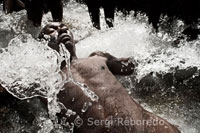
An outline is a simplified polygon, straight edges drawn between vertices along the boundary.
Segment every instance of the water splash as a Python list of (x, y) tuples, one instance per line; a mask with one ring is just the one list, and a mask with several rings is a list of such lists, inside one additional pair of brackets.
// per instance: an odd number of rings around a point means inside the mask
[[(22, 100), (40, 96), (47, 99), (48, 107), (48, 112), (49, 118), (45, 118), (41, 116), (37, 121), (39, 127), (43, 128), (37, 132), (41, 132), (60, 131), (65, 131), (62, 126), (63, 125), (58, 124), (58, 119), (56, 115), (58, 113), (63, 109), (66, 109), (68, 112), (68, 116), (72, 115), (76, 115), (76, 113), (69, 113), (69, 109), (66, 108), (63, 104), (59, 102), (57, 98), (57, 94), (63, 89), (64, 84), (71, 81), (79, 86), (82, 90), (86, 96), (90, 97), (92, 101), (98, 101), (98, 96), (87, 87), (81, 83), (73, 80), (72, 74), (70, 70), (70, 62), (69, 53), (63, 44), (60, 45), (60, 53), (58, 53), (47, 46), (47, 42), (45, 41), (39, 42), (33, 38), (28, 34), (24, 34), (18, 36), (11, 40), (7, 48), (3, 49), (0, 55), (1, 62), (0, 73), (0, 83), (9, 93), (18, 98)], [(60, 70), (61, 62), (65, 61), (67, 64), (66, 66), (68, 71), (66, 72)], [(68, 124), (64, 125), (70, 127), (66, 130), (72, 130), (73, 127)]]
[[(76, 45), (77, 49), (77, 55), (80, 57), (87, 57), (91, 52), (100, 51), (108, 52), (117, 57), (132, 57), (138, 64), (136, 74), (138, 75), (131, 75), (134, 77), (126, 77), (119, 82), (125, 83), (129, 92), (134, 94), (135, 89), (133, 78), (141, 79), (150, 72), (166, 73), (174, 71), (173, 67), (178, 67), (183, 69), (192, 66), (199, 68), (199, 39), (192, 41), (194, 42), (181, 41), (178, 47), (173, 47), (172, 42), (174, 38), (169, 35), (162, 32), (157, 35), (151, 32), (151, 26), (147, 24), (147, 18), (144, 16), (139, 16), (135, 18), (131, 16), (125, 17), (115, 14), (115, 27), (111, 29), (107, 29), (104, 21), (102, 26), (104, 30), (98, 31), (93, 28), (90, 19), (86, 6), (78, 4), (74, 2), (70, 2), (64, 8), (64, 18), (63, 22), (69, 25), (74, 33), (75, 39), (81, 41)], [(172, 123), (180, 126), (182, 132), (187, 133), (189, 132), (194, 133), (198, 133), (200, 129), (199, 128), (199, 103), (192, 102), (187, 105), (181, 104), (176, 106), (178, 99), (171, 99), (163, 95), (162, 99), (168, 99), (168, 103), (162, 103), (162, 100), (154, 102), (154, 96), (150, 97), (146, 102), (138, 98), (144, 108), (165, 118)], [(0, 18), (0, 35), (0, 47), (6, 47), (9, 41), (17, 35), (23, 33), (30, 32), (24, 28), (26, 21), (25, 12), (23, 11), (18, 13), (14, 13), (9, 15), (2, 14)], [(2, 73), (7, 80), (16, 85), (21, 84), (22, 86), (22, 82), (28, 82), (24, 79), (17, 79), (17, 84), (8, 76), (13, 76), (13, 75)], [(49, 22), (47, 21), (52, 21), (51, 14), (49, 13), (43, 17), (42, 27)], [(51, 121), (46, 120), (42, 125), (44, 129), (41, 132), (51, 128), (45, 128), (45, 125), (51, 126), (52, 125)], [(38, 45), (25, 43), (30, 48), (38, 48)], [(49, 65), (57, 64), (56, 59), (53, 58)], [(180, 33), (181, 26), (174, 27), (177, 28), (177, 32)], [(53, 78), (51, 83), (57, 82), (57, 78)], [(2, 62), (8, 60), (6, 58), (2, 60), (3, 56), (0, 56)], [(40, 90), (41, 94), (39, 95), (43, 95), (47, 92)], [(26, 75), (30, 74), (25, 74), (27, 70), (22, 70), (20, 71)], [(18, 54), (24, 51), (19, 49), (17, 53)], [(7, 72), (7, 67), (2, 71)], [(3, 53), (10, 50), (5, 49)], [(28, 53), (32, 51), (27, 48)], [(58, 81), (63, 78), (59, 76)], [(29, 85), (34, 86), (30, 81)], [(166, 89), (171, 91), (171, 87)], [(35, 83), (39, 82), (36, 78)], [(11, 66), (16, 64), (12, 62)], [(164, 89), (163, 87), (163, 93), (166, 93)], [(71, 116), (75, 113), (69, 113)], [(56, 68), (53, 67), (54, 73)], [(32, 95), (28, 93), (25, 95)], [(11, 67), (11, 68), (16, 70), (15, 68)], [(85, 91), (85, 88), (81, 89)], [(45, 51), (45, 53), (50, 50)], [(48, 89), (53, 89), (53, 87)], [(26, 97), (22, 95), (21, 97)]]
[(85, 102), (81, 110), (82, 113), (84, 113), (88, 110), (89, 106), (92, 106), (92, 103), (90, 102)]
[[(60, 108), (59, 104), (57, 100), (57, 96), (58, 92), (62, 89), (62, 87), (67, 79), (63, 78), (66, 76), (62, 76), (60, 68), (61, 62), (63, 61), (58, 53), (47, 46), (47, 42), (39, 42), (35, 40), (32, 36), (27, 34), (23, 34), (18, 36), (11, 41), (6, 49), (4, 49), (0, 56), (1, 60), (0, 74), (1, 74), (0, 80), (0, 84), (11, 94), (16, 97), (22, 100), (31, 98), (39, 96), (46, 98), (48, 101), (48, 113), (50, 119), (46, 118), (40, 117), (38, 121), (39, 125), (43, 128), (38, 132), (48, 131), (49, 133), (52, 129), (57, 130), (61, 127), (57, 122), (57, 118), (55, 114), (60, 112)], [(65, 53), (65, 58), (67, 62), (70, 53)], [(51, 127), (52, 124), (55, 127)], [(48, 124), (48, 128), (46, 127)]]
[(18, 98), (23, 99), (38, 95), (44, 96), (48, 93), (47, 92), (44, 87), (41, 83), (43, 82), (47, 82), (52, 75), (56, 75), (57, 73), (57, 79), (54, 80), (60, 80), (60, 77), (58, 73), (59, 69), (58, 69), (56, 53), (45, 45), (38, 42), (29, 35), (27, 34), (23, 34), (25, 35), (20, 35), (15, 38), (10, 42), (8, 48), (4, 49), (0, 56), (1, 60), (0, 59), (1, 65), (0, 70), (1, 76), (0, 80), (3, 87), (8, 88), (8, 91), (12, 93), (18, 97)]

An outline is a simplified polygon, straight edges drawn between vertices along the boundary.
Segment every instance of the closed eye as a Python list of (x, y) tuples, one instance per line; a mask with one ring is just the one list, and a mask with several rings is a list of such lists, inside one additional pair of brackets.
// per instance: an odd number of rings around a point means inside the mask
[(47, 34), (50, 34), (54, 32), (56, 30), (52, 28), (48, 28), (47, 30)]

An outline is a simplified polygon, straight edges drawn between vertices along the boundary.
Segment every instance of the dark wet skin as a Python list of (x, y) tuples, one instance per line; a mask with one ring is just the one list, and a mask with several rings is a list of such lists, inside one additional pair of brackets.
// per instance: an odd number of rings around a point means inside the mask
[[(100, 133), (104, 132), (111, 133), (109, 132), (118, 133), (177, 133), (181, 132), (176, 127), (169, 123), (165, 120), (149, 112), (144, 109), (130, 96), (126, 90), (116, 78), (114, 75), (128, 75), (134, 73), (134, 64), (130, 62), (128, 58), (121, 58), (119, 59), (107, 53), (99, 52), (95, 52), (91, 54), (88, 58), (83, 58), (77, 59), (75, 51), (75, 46), (72, 34), (65, 25), (57, 23), (53, 23), (44, 27), (39, 36), (39, 38), (45, 38), (45, 35), (50, 35), (50, 39), (49, 46), (59, 52), (59, 46), (62, 42), (71, 55), (71, 65), (70, 67), (73, 80), (79, 83), (84, 83), (83, 87), (88, 87), (88, 89), (96, 94), (98, 98), (93, 100), (89, 97), (92, 95), (86, 95), (79, 85), (69, 82), (65, 84), (63, 90), (57, 95), (59, 102), (63, 104), (67, 108), (72, 110), (76, 112), (76, 114), (69, 117), (65, 116), (66, 110), (62, 110), (62, 112), (57, 115), (61, 118), (67, 118), (67, 122), (73, 123), (75, 118), (78, 116), (83, 119), (83, 124), (80, 128), (75, 126), (74, 131), (76, 133)], [(92, 118), (95, 120), (109, 120), (112, 118), (119, 118), (131, 120), (140, 121), (156, 119), (163, 122), (162, 124), (154, 125), (142, 124), (126, 125), (114, 124), (109, 127), (104, 124), (96, 126), (94, 125), (92, 126), (88, 125), (88, 118)], [(63, 66), (62, 70), (68, 77), (68, 71), (67, 67)], [(88, 109), (83, 112), (82, 110), (85, 103), (89, 104)], [(42, 101), (46, 101), (43, 98)]]
[[(141, 133), (178, 133), (180, 132), (177, 128), (161, 118), (145, 110), (136, 102), (128, 94), (126, 90), (119, 82), (114, 75), (129, 75), (133, 73), (135, 67), (133, 63), (127, 58), (121, 58), (119, 59), (109, 54), (110, 53), (96, 52), (92, 53), (88, 58), (83, 58), (77, 59), (75, 52), (75, 46), (72, 34), (68, 31), (64, 31), (65, 35), (61, 33), (62, 29), (69, 30), (65, 26), (57, 24), (48, 25), (40, 32), (44, 35), (47, 34), (51, 36), (51, 38), (57, 38), (54, 44), (56, 49), (60, 42), (64, 44), (71, 54), (71, 71), (73, 79), (77, 82), (82, 83), (98, 96), (98, 100), (94, 101), (92, 99), (85, 95), (84, 91), (76, 84), (72, 82), (65, 84), (64, 89), (58, 94), (58, 98), (61, 103), (67, 108), (72, 110), (76, 112), (76, 115), (71, 117), (67, 118), (68, 122), (73, 122), (76, 117), (79, 116), (83, 119), (83, 125), (80, 127), (76, 127), (74, 132), (101, 133), (101, 132), (130, 133), (134, 132)], [(87, 122), (88, 118), (92, 118), (98, 120), (108, 120), (112, 117), (117, 118), (128, 118), (134, 120), (144, 120), (157, 119), (165, 123), (162, 125), (156, 125), (156, 126), (144, 124), (145, 125), (130, 125), (126, 126), (118, 125), (114, 125), (109, 128), (104, 125), (98, 126), (88, 126)], [(87, 104), (92, 103), (85, 112), (81, 111), (85, 103)], [(63, 67), (62, 72), (68, 73), (67, 67)], [(68, 42), (64, 40), (66, 34), (66, 37), (71, 37)], [(66, 117), (63, 112), (60, 116), (62, 117)], [(54, 45), (49, 47), (54, 48)], [(40, 36), (41, 39), (44, 36)], [(59, 50), (55, 49), (57, 51)], [(126, 65), (123, 64), (126, 63)]]

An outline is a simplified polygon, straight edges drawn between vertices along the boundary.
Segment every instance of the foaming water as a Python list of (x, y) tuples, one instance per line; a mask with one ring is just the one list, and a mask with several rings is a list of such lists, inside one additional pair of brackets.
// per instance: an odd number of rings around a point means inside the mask
[(91, 53), (95, 51), (101, 51), (108, 52), (118, 57), (128, 57), (133, 56), (136, 54), (140, 56), (149, 56), (147, 55), (141, 55), (148, 52), (145, 52), (148, 50), (147, 45), (148, 47), (150, 43), (148, 42), (149, 34), (148, 29), (145, 28), (145, 24), (126, 24), (128, 25), (123, 25), (119, 27), (116, 27), (111, 30), (98, 33), (94, 34), (86, 39), (82, 41), (80, 41), (77, 45), (77, 56), (80, 57), (86, 57)]
[[(10, 88), (9, 91), (17, 93), (17, 97), (22, 99), (33, 96), (38, 95), (44, 96), (47, 95), (47, 91), (39, 84), (44, 80), (45, 83), (48, 80), (51, 75), (55, 75), (59, 71), (57, 62), (57, 58), (56, 53), (45, 45), (40, 43), (35, 40), (29, 35), (23, 34), (25, 35), (22, 35), (18, 36), (10, 41), (9, 46), (5, 49), (3, 51), (0, 56), (1, 67), (0, 71), (1, 75), (1, 84), (6, 88)], [(41, 94), (36, 94), (39, 93)]]
[[(41, 127), (41, 130), (38, 130), (38, 132), (50, 132), (55, 126), (53, 122), (55, 118), (55, 114), (60, 111), (60, 108), (57, 101), (56, 96), (60, 89), (62, 89), (65, 80), (60, 73), (60, 64), (61, 64), (58, 54), (47, 46), (46, 42), (39, 42), (35, 40), (32, 36), (27, 34), (23, 34), (18, 36), (11, 40), (7, 48), (3, 50), (0, 55), (1, 61), (0, 73), (1, 75), (0, 80), (0, 84), (11, 94), (19, 99), (28, 99), (34, 97), (40, 96), (46, 98), (48, 101), (48, 114), (50, 118), (46, 116), (42, 115), (36, 113), (36, 119), (35, 117), (36, 124), (35, 126)], [(70, 56), (64, 56), (67, 58)], [(35, 109), (38, 110), (40, 109)]]
[(198, 39), (191, 42), (184, 41), (180, 42), (179, 47), (174, 47), (172, 39), (167, 40), (157, 37), (157, 35), (151, 33), (151, 27), (145, 23), (142, 23), (134, 20), (131, 22), (124, 21), (121, 25), (119, 24), (111, 30), (98, 32), (83, 40), (76, 44), (77, 48), (77, 57), (85, 57), (89, 56), (92, 52), (97, 51), (102, 51), (110, 53), (115, 56), (120, 58), (123, 57), (131, 57), (138, 62), (137, 73), (139, 79), (151, 72), (165, 73), (170, 72), (170, 68), (178, 67), (182, 69), (189, 67), (195, 66), (199, 68), (200, 64), (199, 58), (200, 54), (199, 50), (200, 50), (199, 44), (200, 42)]
[[(91, 35), (84, 39), (80, 41), (76, 44), (77, 52), (78, 57), (86, 57), (95, 51), (102, 51), (110, 53), (117, 57), (131, 57), (134, 61), (138, 63), (136, 70), (136, 75), (132, 76), (137, 79), (137, 82), (151, 72), (155, 73), (164, 74), (176, 72), (174, 68), (185, 69), (195, 67), (199, 70), (200, 65), (199, 56), (200, 58), (199, 47), (200, 39), (189, 42), (183, 40), (176, 46), (173, 45), (175, 38), (171, 37), (168, 35), (161, 32), (157, 34), (152, 33), (152, 27), (146, 23), (146, 18), (142, 16), (141, 18), (137, 19), (130, 16), (124, 18), (121, 16), (116, 16), (115, 21), (115, 27), (110, 29), (104, 29), (100, 31), (96, 31)], [(198, 101), (189, 101), (188, 97), (181, 98), (179, 92), (177, 92), (173, 86), (171, 88), (161, 87), (159, 93), (162, 94), (152, 93), (150, 91), (148, 96), (144, 98), (144, 97), (137, 96), (138, 92), (135, 81), (134, 83), (131, 77), (127, 77), (123, 78), (119, 78), (121, 83), (126, 86), (129, 91), (133, 93), (133, 97), (146, 109), (151, 112), (153, 112), (162, 117), (166, 119), (170, 122), (178, 126), (180, 130), (184, 133), (197, 133), (200, 131), (199, 127), (200, 121), (199, 113), (200, 105)], [(173, 97), (165, 94), (169, 92), (168, 91), (178, 96)], [(175, 27), (179, 30), (182, 28)], [(143, 93), (140, 90), (139, 93)]]
[[(64, 18), (63, 22), (67, 24), (71, 29), (74, 35), (74, 38), (79, 41), (76, 45), (78, 58), (87, 57), (91, 52), (100, 51), (108, 52), (117, 57), (130, 57), (139, 64), (136, 68), (136, 75), (131, 75), (139, 81), (151, 72), (163, 74), (174, 71), (175, 70), (170, 68), (176, 68), (185, 69), (189, 67), (200, 67), (199, 39), (189, 42), (184, 40), (179, 43), (177, 47), (173, 47), (173, 37), (163, 35), (160, 37), (150, 31), (153, 29), (146, 22), (146, 16), (138, 16), (138, 18), (133, 18), (131, 15), (125, 18), (119, 14), (115, 14), (115, 27), (110, 29), (106, 28), (105, 22), (101, 20), (103, 22), (101, 31), (98, 31), (92, 27), (89, 15), (87, 11), (87, 7), (74, 2), (70, 2), (64, 6)], [(59, 73), (59, 65), (58, 60), (61, 60), (57, 54), (46, 46), (46, 42), (40, 43), (35, 40), (39, 31), (42, 28), (33, 28), (27, 21), (25, 10), (20, 12), (7, 15), (1, 12), (0, 15), (0, 47), (7, 47), (0, 55), (0, 65), (1, 63), (0, 76), (1, 84), (7, 87), (12, 94), (22, 99), (39, 95), (46, 97), (50, 97), (49, 103), (53, 103), (49, 107), (51, 119), (44, 117), (39, 117), (36, 123), (42, 128), (38, 132), (50, 132), (54, 124), (52, 120), (56, 121), (54, 117), (56, 112), (59, 112), (59, 105), (56, 100), (55, 95), (59, 92), (54, 89), (63, 85), (63, 80)], [(134, 98), (141, 103), (144, 108), (159, 115), (174, 124), (179, 126), (179, 129), (184, 133), (199, 133), (200, 118), (199, 114), (200, 106), (199, 102), (189, 101), (183, 101), (188, 99), (172, 98), (168, 96), (160, 95), (161, 100), (155, 101), (155, 95), (148, 96), (145, 98), (137, 97), (136, 93)], [(118, 78), (132, 93), (136, 92), (137, 89), (131, 77)], [(97, 96), (81, 83), (77, 83), (71, 79), (69, 80), (80, 86), (85, 93), (93, 100), (98, 100)], [(43, 17), (42, 27), (52, 20), (50, 13), (49, 13)], [(163, 88), (163, 94), (167, 91), (173, 91), (173, 87), (171, 88)], [(23, 35), (27, 33), (31, 33), (31, 35)], [(55, 90), (48, 93), (46, 92), (50, 90)]]

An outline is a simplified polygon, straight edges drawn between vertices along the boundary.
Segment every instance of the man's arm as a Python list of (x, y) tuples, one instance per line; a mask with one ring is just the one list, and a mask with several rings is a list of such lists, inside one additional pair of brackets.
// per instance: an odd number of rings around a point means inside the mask
[(115, 75), (129, 75), (133, 73), (135, 68), (135, 65), (131, 62), (130, 58), (117, 58), (108, 53), (99, 52), (99, 51), (97, 52), (92, 52), (94, 53), (90, 54), (90, 58), (92, 56), (98, 55), (96, 56), (101, 56), (107, 58), (107, 59), (106, 63), (110, 71)]

